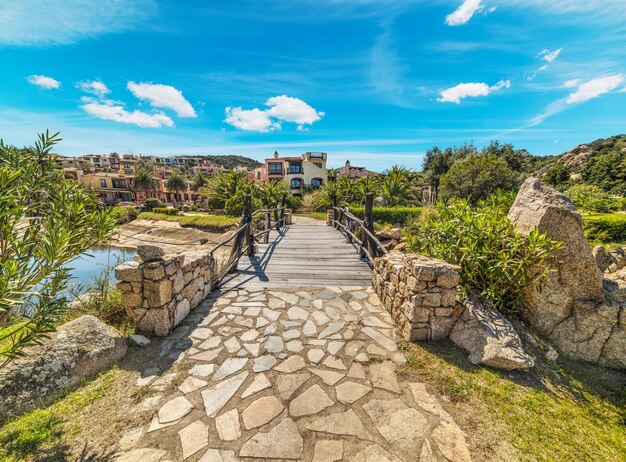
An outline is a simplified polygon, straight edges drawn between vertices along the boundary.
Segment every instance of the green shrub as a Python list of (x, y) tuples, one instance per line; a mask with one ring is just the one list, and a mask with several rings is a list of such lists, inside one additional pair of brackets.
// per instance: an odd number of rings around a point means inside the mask
[(180, 210), (176, 208), (175, 208), (156, 207), (152, 209), (153, 214), (154, 213), (163, 214), (167, 215), (171, 215), (175, 216), (180, 214)]
[(536, 281), (545, 281), (545, 277), (553, 252), (561, 245), (535, 230), (528, 236), (516, 233), (513, 224), (507, 219), (505, 208), (500, 200), (483, 201), (477, 209), (470, 208), (467, 200), (455, 200), (448, 207), (443, 204), (437, 206), (434, 213), (425, 214), (422, 222), (414, 229), (405, 233), (409, 250), (459, 265), (461, 269), (461, 284), (466, 291), (480, 294), (500, 310), (515, 311), (519, 306), (523, 289)]
[(149, 198), (145, 200), (143, 205), (146, 209), (151, 210), (154, 208), (159, 208), (163, 207), (163, 205), (158, 199), (154, 198)]
[(583, 217), (585, 233), (589, 240), (595, 242), (626, 242), (626, 214), (616, 213), (611, 214), (585, 215)]
[(177, 216), (148, 212), (142, 212), (137, 218), (156, 221), (166, 221), (177, 222), (183, 227), (191, 227), (205, 230), (210, 232), (221, 233), (229, 230), (236, 226), (239, 220), (238, 218), (230, 217), (222, 215), (204, 215), (182, 216)]
[(112, 215), (115, 220), (117, 224), (127, 223), (136, 219), (138, 214), (137, 209), (133, 206), (118, 206), (113, 208)]
[[(372, 216), (375, 224), (382, 224), (384, 223), (402, 227), (406, 226), (416, 219), (422, 209), (419, 207), (410, 207), (399, 206), (395, 207), (373, 207)], [(360, 218), (364, 218), (365, 210), (363, 206), (350, 207), (350, 212)]]

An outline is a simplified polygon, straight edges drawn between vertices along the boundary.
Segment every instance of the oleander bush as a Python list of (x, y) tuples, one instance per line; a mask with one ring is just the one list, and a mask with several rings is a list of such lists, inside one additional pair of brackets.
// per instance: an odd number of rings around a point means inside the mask
[(519, 306), (523, 290), (536, 281), (545, 282), (545, 278), (555, 250), (561, 245), (535, 230), (528, 236), (516, 233), (513, 225), (506, 216), (508, 198), (503, 196), (502, 201), (497, 198), (480, 202), (477, 208), (470, 207), (468, 200), (452, 200), (447, 206), (441, 203), (428, 213), (423, 215), (422, 220), (404, 232), (409, 250), (435, 258), (439, 258), (460, 266), (462, 287), (467, 291), (481, 294), (501, 311), (515, 311)]
[(115, 220), (117, 224), (122, 224), (127, 223), (136, 219), (138, 215), (137, 209), (133, 206), (117, 206), (112, 209), (112, 216)]
[[(372, 211), (372, 216), (375, 224), (389, 224), (395, 226), (403, 227), (408, 225), (414, 221), (419, 215), (422, 208), (418, 207), (396, 206), (398, 207), (374, 207)], [(359, 218), (363, 218), (365, 213), (365, 208), (362, 206), (355, 206), (350, 207), (350, 211)]]

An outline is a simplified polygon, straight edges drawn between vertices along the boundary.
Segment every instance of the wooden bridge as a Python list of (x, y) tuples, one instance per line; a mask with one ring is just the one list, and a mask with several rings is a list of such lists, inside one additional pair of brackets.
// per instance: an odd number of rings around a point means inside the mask
[[(373, 196), (368, 196), (365, 219), (361, 220), (350, 213), (346, 207), (334, 207), (333, 226), (328, 226), (325, 222), (311, 219), (297, 221), (292, 224), (286, 224), (283, 207), (250, 212), (250, 199), (246, 198), (242, 220), (238, 229), (230, 239), (234, 241), (225, 276), (221, 280), (219, 286), (224, 289), (296, 288), (338, 286), (369, 286), (371, 282), (371, 264), (376, 256), (388, 252), (374, 235), (371, 214)], [(264, 222), (261, 232), (253, 233), (254, 222)]]

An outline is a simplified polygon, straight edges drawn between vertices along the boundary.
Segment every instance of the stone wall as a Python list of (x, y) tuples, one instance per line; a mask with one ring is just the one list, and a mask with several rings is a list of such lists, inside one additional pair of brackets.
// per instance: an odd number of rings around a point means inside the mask
[(167, 336), (187, 315), (193, 309), (211, 292), (217, 276), (216, 262), (212, 255), (206, 251), (198, 251), (166, 256), (160, 247), (149, 245), (139, 245), (138, 250), (139, 255), (136, 260), (121, 264), (116, 268), (115, 273), (124, 306), (140, 331), (161, 336)]
[(465, 308), (458, 302), (458, 286), (460, 282), (460, 268), (444, 261), (430, 258), (415, 254), (404, 254), (400, 252), (392, 252), (376, 260), (373, 275), (373, 288), (399, 327), (405, 339), (412, 341), (429, 340), (440, 340), (448, 337), (452, 328)]

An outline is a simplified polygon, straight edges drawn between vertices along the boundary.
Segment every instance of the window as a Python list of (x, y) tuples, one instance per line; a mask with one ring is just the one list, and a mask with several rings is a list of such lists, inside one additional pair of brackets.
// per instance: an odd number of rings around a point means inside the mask
[(261, 177), (261, 172), (259, 171), (257, 171), (257, 179), (260, 179)]
[(317, 188), (322, 186), (322, 179), (318, 178), (313, 178), (311, 181), (311, 186)]
[(269, 163), (269, 174), (282, 174), (282, 163), (272, 162), (273, 163)]
[(299, 163), (290, 163), (288, 171), (289, 174), (297, 174), (302, 173), (302, 165)]
[(323, 164), (318, 162), (313, 162), (314, 165), (319, 168), (323, 168)]
[(297, 178), (295, 178), (291, 180), (291, 189), (298, 189), (302, 188), (302, 180)]
[(113, 179), (112, 182), (112, 187), (115, 188), (119, 188), (117, 189), (123, 188), (125, 187), (123, 181), (119, 179)]
[(106, 179), (101, 179), (100, 181), (101, 187), (106, 188), (107, 186)]

